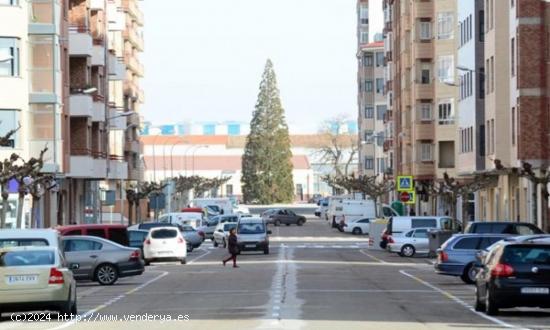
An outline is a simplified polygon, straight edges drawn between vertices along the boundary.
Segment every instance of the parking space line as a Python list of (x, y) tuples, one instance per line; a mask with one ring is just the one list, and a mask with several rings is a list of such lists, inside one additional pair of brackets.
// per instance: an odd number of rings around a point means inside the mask
[(499, 319), (485, 314), (477, 311), (470, 305), (452, 294), (429, 283), (415, 276), (408, 273), (404, 270), (398, 271), (403, 275), (410, 278), (439, 293), (446, 297), (452, 301), (462, 306), (473, 313), (479, 316), (496, 324), (506, 328), (526, 330), (531, 330), (527, 328), (521, 328), (516, 326), (512, 324), (507, 323)]
[(385, 261), (372, 255), (368, 253), (363, 250), (359, 250), (360, 253), (374, 260), (383, 264), (387, 264), (388, 262)]

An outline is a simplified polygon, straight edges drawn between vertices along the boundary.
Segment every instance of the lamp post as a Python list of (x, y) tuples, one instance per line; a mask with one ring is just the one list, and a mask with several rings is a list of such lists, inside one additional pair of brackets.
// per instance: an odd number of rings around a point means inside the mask
[(195, 155), (196, 151), (202, 148), (209, 148), (209, 145), (200, 145), (196, 147), (192, 154), (192, 175), (194, 175), (195, 171)]
[(173, 170), (173, 151), (175, 146), (182, 143), (186, 142), (186, 140), (185, 139), (181, 139), (176, 142), (171, 146), (170, 155), (170, 173), (172, 178), (174, 177)]

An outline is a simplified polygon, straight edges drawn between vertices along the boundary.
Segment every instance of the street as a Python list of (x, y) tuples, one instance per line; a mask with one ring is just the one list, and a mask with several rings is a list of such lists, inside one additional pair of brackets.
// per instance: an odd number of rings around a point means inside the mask
[(95, 283), (78, 283), (78, 305), (81, 321), (58, 322), (54, 312), (50, 322), (12, 322), (9, 314), (4, 314), (0, 329), (94, 329), (112, 327), (119, 329), (143, 329), (152, 328), (175, 329), (369, 329), (487, 329), (510, 328), (550, 329), (550, 310), (505, 310), (496, 319), (473, 311), (474, 287), (463, 284), (458, 278), (440, 276), (434, 273), (430, 260), (425, 258), (406, 259), (380, 251), (368, 249), (368, 238), (342, 234), (330, 228), (326, 221), (310, 218), (303, 227), (290, 226), (272, 227), (271, 254), (246, 253), (238, 257), (239, 268), (223, 267), (221, 261), (226, 251), (207, 242), (190, 254), (187, 265), (172, 263), (152, 264), (142, 276), (122, 279), (113, 286), (100, 287)]

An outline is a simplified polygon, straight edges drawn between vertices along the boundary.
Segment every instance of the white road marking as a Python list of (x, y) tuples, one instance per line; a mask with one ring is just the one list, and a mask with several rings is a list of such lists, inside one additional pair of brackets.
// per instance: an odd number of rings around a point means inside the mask
[[(294, 264), (298, 265), (302, 264), (315, 265), (331, 265), (338, 266), (342, 265), (349, 266), (365, 266), (398, 267), (433, 268), (431, 266), (426, 264), (420, 263), (406, 263), (400, 262), (400, 263), (373, 261), (334, 261), (312, 260), (257, 260), (255, 261), (239, 261), (239, 265), (251, 265), (274, 264)], [(217, 265), (221, 262), (205, 261), (203, 262), (195, 262), (191, 264), (188, 263), (189, 266), (200, 266)]]
[(187, 265), (193, 264), (194, 263), (198, 260), (201, 259), (206, 256), (210, 254), (213, 251), (206, 251), (205, 253), (193, 259), (188, 262), (187, 261)]
[(452, 294), (433, 285), (415, 276), (410, 274), (403, 270), (398, 271), (403, 275), (408, 277), (441, 294), (451, 300), (462, 306), (473, 313), (479, 316), (496, 324), (506, 328), (526, 330), (531, 330), (527, 328), (521, 328), (503, 321), (497, 318), (489, 316), (483, 313), (475, 311), (475, 309), (470, 305)]
[(387, 262), (372, 255), (368, 253), (363, 250), (359, 250), (360, 253), (378, 262), (382, 264), (387, 264)]

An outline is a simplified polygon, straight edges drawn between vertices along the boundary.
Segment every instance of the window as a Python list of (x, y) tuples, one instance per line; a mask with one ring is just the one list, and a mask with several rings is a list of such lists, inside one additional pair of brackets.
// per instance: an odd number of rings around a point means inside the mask
[(450, 82), (452, 83), (454, 79), (454, 59), (452, 55), (444, 55), (438, 57), (438, 77), (441, 83), (442, 82)]
[(365, 169), (369, 170), (373, 170), (374, 168), (374, 160), (372, 156), (366, 156), (365, 159)]
[(491, 119), (491, 152), (494, 153), (495, 151), (495, 120), (493, 119)]
[(16, 38), (6, 38), (0, 37), (0, 76), (6, 76), (19, 77), (19, 40)]
[(431, 79), (430, 78), (430, 69), (428, 68), (422, 68), (421, 71), (421, 84), (430, 84)]
[(367, 25), (368, 23), (368, 17), (369, 19), (368, 12), (368, 7), (364, 6), (362, 6), (361, 5), (359, 14), (360, 22), (363, 25)]
[(512, 38), (511, 41), (511, 54), (510, 52), (511, 60), (511, 75), (514, 76), (515, 76), (515, 38)]
[(475, 237), (467, 237), (469, 238), (464, 238), (460, 240), (454, 245), (453, 249), (458, 250), (474, 250), (478, 249), (479, 243), (480, 245), (481, 238)]
[(91, 240), (71, 239), (73, 240), (68, 240), (64, 241), (64, 251), (67, 252), (92, 251), (96, 251), (101, 250), (102, 246), (102, 244)]
[(428, 143), (421, 143), (421, 161), (426, 162), (433, 161), (432, 150), (432, 144)]
[(432, 38), (431, 33), (431, 22), (427, 21), (421, 21), (419, 24), (419, 36), (418, 36), (420, 40), (429, 40)]
[(432, 107), (431, 103), (421, 103), (419, 104), (420, 112), (420, 120), (423, 121), (431, 121), (432, 119)]
[(379, 67), (384, 66), (384, 53), (382, 52), (376, 52), (376, 66)]
[(478, 16), (479, 24), (478, 29), (479, 27), (479, 34), (478, 36), (479, 42), (484, 42), (485, 28), (484, 11), (482, 10), (480, 10)]
[(373, 90), (373, 81), (371, 80), (366, 80), (365, 83), (365, 91), (368, 92), (372, 92)]
[[(0, 135), (2, 136), (6, 135), (9, 131), (17, 129), (19, 125), (20, 119), (20, 111), (14, 110), (4, 109), (0, 109)], [(20, 130), (12, 135), (10, 140), (11, 148), (19, 148), (19, 140)]]
[(515, 145), (516, 141), (516, 114), (515, 107), (512, 107), (511, 120), (511, 135), (512, 145)]
[(368, 32), (366, 31), (361, 31), (360, 34), (360, 43), (364, 43), (362, 44), (368, 43)]
[(228, 135), (232, 136), (236, 136), (240, 135), (240, 125), (238, 124), (229, 124), (228, 127)]
[(414, 237), (417, 238), (428, 238), (427, 230), (425, 229), (415, 230)]
[(52, 36), (44, 35), (29, 35), (29, 59), (30, 89), (30, 93), (55, 93), (54, 80), (55, 71), (54, 56), (54, 41)]
[(442, 12), (438, 13), (438, 39), (452, 39), (453, 37), (453, 12)]
[(374, 143), (373, 142), (373, 131), (371, 130), (366, 130), (364, 134), (364, 139), (365, 143), (370, 144)]
[(106, 238), (105, 231), (104, 229), (91, 229), (87, 230), (87, 235), (92, 236), (103, 238)]
[(377, 105), (376, 108), (376, 114), (377, 120), (383, 120), (387, 109), (388, 108), (384, 105)]
[(436, 219), (432, 219), (426, 218), (424, 219), (412, 219), (411, 222), (411, 227), (414, 228), (420, 228), (424, 227), (429, 228), (433, 228), (437, 227), (437, 221)]
[(368, 106), (366, 107), (365, 108), (365, 117), (366, 119), (370, 119), (374, 118), (374, 107)]
[(493, 0), (489, 0), (489, 14), (488, 12), (489, 20), (489, 26), (491, 30), (494, 26), (494, 2)]
[(444, 100), (439, 103), (438, 108), (438, 116), (439, 114), (438, 121), (439, 125), (449, 125), (454, 124), (454, 119), (452, 107), (452, 100)]
[(491, 92), (494, 92), (495, 80), (494, 75), (495, 77), (494, 66), (494, 56), (491, 56), (490, 61), (490, 70), (491, 78), (490, 76), (491, 84)]
[(109, 240), (113, 241), (124, 246), (128, 246), (129, 242), (127, 229), (123, 228), (112, 228), (108, 229), (109, 236)]
[(15, 6), (19, 4), (19, 1), (17, 0), (0, 0), (0, 5)]
[(486, 139), (485, 134), (485, 125), (480, 125), (479, 128), (479, 156), (485, 156), (485, 143)]
[(228, 196), (232, 196), (233, 194), (233, 185), (231, 184), (227, 184), (226, 187), (226, 195)]
[(54, 114), (55, 104), (40, 104), (31, 104), (30, 107), (29, 118), (30, 124), (29, 122), (30, 129), (29, 131), (31, 140), (54, 140)]
[(203, 134), (206, 135), (215, 135), (215, 124), (207, 124), (203, 125)]
[(384, 79), (380, 78), (377, 78), (376, 81), (376, 93), (381, 94), (385, 93), (384, 92)]
[(482, 100), (484, 98), (485, 94), (485, 69), (483, 68), (479, 68), (478, 70), (479, 72), (478, 77), (479, 81), (478, 86), (479, 84), (479, 96)]
[(373, 65), (373, 55), (371, 54), (365, 54), (363, 58), (363, 60), (364, 66), (368, 67), (372, 67)]

